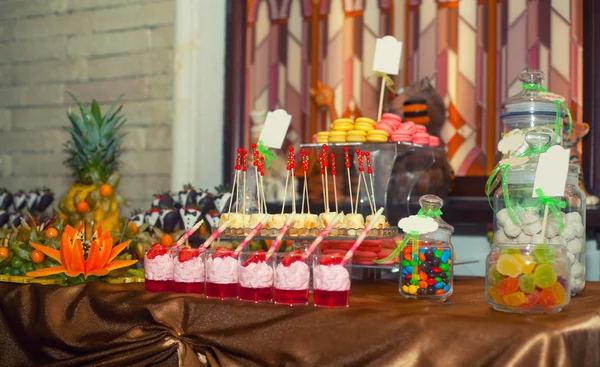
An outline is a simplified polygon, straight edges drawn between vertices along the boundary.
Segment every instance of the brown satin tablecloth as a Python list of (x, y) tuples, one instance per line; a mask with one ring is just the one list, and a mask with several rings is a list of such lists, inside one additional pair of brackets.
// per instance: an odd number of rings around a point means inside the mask
[(115, 285), (91, 284), (68, 287), (33, 285), (0, 284), (0, 366), (54, 365), (59, 366), (200, 366), (410, 366), (600, 366), (600, 283), (589, 282), (584, 292), (574, 298), (566, 310), (558, 314), (529, 316), (495, 312), (485, 303), (483, 278), (456, 280), (454, 295), (444, 304), (402, 299), (395, 284), (385, 282), (353, 282), (350, 308), (333, 310), (313, 307), (293, 307), (268, 304), (259, 305), (238, 301), (208, 300), (202, 297), (177, 294), (144, 293), (142, 284)]

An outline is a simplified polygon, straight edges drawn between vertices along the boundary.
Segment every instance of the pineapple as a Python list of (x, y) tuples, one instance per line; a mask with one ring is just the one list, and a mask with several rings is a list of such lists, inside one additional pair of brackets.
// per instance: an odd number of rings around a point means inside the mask
[(70, 187), (66, 195), (59, 204), (59, 208), (67, 215), (74, 227), (83, 221), (89, 225), (93, 219), (96, 226), (101, 225), (104, 231), (118, 231), (119, 225), (119, 204), (126, 204), (124, 198), (115, 193), (119, 182), (118, 159), (122, 151), (120, 146), (124, 134), (119, 134), (119, 130), (126, 121), (120, 113), (122, 109), (122, 105), (115, 109), (120, 102), (121, 96), (114, 102), (107, 112), (103, 115), (97, 102), (93, 100), (90, 106), (79, 101), (71, 95), (79, 107), (80, 116), (69, 109), (67, 113), (71, 125), (63, 128), (70, 134), (71, 139), (65, 145), (65, 150), (69, 156), (64, 163), (71, 167), (77, 180)]

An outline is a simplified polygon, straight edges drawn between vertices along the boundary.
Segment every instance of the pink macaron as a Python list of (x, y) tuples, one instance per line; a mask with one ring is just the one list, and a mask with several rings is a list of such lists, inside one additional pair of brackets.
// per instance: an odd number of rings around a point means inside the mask
[(434, 136), (430, 136), (429, 139), (429, 145), (432, 147), (436, 147), (440, 145), (440, 141), (438, 137)]
[(392, 142), (408, 142), (406, 143), (412, 142), (412, 135), (405, 132), (404, 132), (397, 131), (393, 133), (390, 138)]
[(395, 132), (405, 132), (411, 135), (415, 133), (416, 133), (416, 131), (415, 124), (411, 122), (407, 123), (404, 123), (399, 126), (396, 130)]
[(421, 132), (417, 133), (416, 133), (412, 136), (412, 140), (413, 144), (428, 146), (429, 144), (429, 134)]
[(394, 127), (394, 129), (398, 128), (401, 124), (401, 121), (399, 120), (391, 119), (387, 118), (383, 118), (378, 122), (382, 123), (384, 122), (389, 124), (389, 125)]
[(427, 132), (427, 128), (423, 125), (416, 124), (415, 127), (417, 132)]
[(388, 119), (397, 121), (400, 123), (402, 122), (402, 118), (398, 115), (391, 113), (384, 113), (381, 118), (384, 119)]
[(393, 126), (392, 126), (386, 122), (381, 122), (376, 124), (376, 129), (385, 131), (390, 135), (392, 134), (394, 130), (395, 130)]

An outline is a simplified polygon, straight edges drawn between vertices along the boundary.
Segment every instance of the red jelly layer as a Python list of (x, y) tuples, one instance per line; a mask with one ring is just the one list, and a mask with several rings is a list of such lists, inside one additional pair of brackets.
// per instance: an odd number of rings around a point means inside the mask
[(218, 298), (222, 300), (225, 299), (238, 298), (238, 289), (239, 283), (233, 283), (225, 284), (206, 282), (206, 296), (209, 298)]
[(204, 282), (194, 282), (190, 283), (180, 282), (176, 282), (174, 281), (172, 286), (172, 290), (173, 292), (182, 293), (187, 293), (204, 294)]
[(145, 291), (150, 292), (172, 292), (173, 282), (172, 280), (165, 281), (161, 281), (145, 279)]
[(302, 290), (287, 290), (279, 289), (275, 288), (273, 296), (275, 303), (285, 304), (292, 305), (308, 304), (308, 289)]
[(314, 305), (317, 306), (333, 308), (336, 307), (348, 307), (348, 302), (350, 290), (342, 291), (330, 291), (314, 289)]
[(273, 291), (272, 287), (264, 288), (249, 288), (239, 286), (239, 296), (240, 300), (252, 301), (256, 303), (261, 302), (272, 302), (273, 298)]

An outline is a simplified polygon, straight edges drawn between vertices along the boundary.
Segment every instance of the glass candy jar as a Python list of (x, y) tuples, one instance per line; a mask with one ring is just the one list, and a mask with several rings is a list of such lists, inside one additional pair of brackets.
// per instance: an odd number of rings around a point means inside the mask
[(425, 195), (420, 198), (419, 202), (422, 208), (418, 216), (412, 217), (426, 216), (431, 218), (439, 225), (436, 231), (420, 234), (411, 237), (411, 233), (405, 234), (406, 244), (401, 251), (399, 293), (406, 298), (419, 299), (425, 299), (443, 302), (453, 293), (453, 271), (454, 251), (451, 241), (451, 236), (454, 231), (453, 227), (447, 223), (440, 217), (443, 200), (435, 195)]
[(491, 251), (486, 260), (486, 300), (495, 310), (507, 312), (524, 313), (553, 313), (561, 311), (570, 301), (571, 293), (569, 283), (570, 266), (565, 245), (533, 244), (509, 244), (494, 244)]
[(586, 202), (585, 195), (578, 185), (579, 166), (569, 165), (567, 178), (563, 197), (551, 197), (553, 203), (547, 205), (539, 198), (533, 198), (533, 185), (537, 164), (532, 163), (508, 167), (507, 182), (504, 188), (500, 186), (494, 194), (494, 244), (539, 244), (562, 245), (566, 247), (566, 252), (571, 268), (570, 288), (573, 294), (580, 292), (585, 287), (585, 248)]
[[(519, 78), (524, 88), (517, 94), (507, 99), (500, 114), (503, 126), (503, 131), (505, 134), (515, 130), (519, 130), (524, 134), (532, 130), (544, 130), (553, 131), (556, 125), (557, 115), (556, 105), (552, 98), (552, 94), (548, 93), (541, 87), (545, 76), (541, 70), (531, 69), (525, 69), (519, 74)], [(559, 120), (562, 122), (566, 116), (565, 111), (559, 110)], [(557, 140), (553, 143), (560, 144), (560, 136), (556, 136)]]

